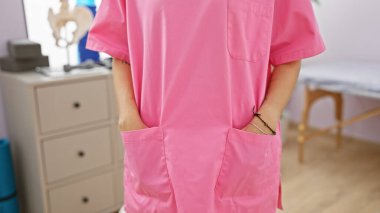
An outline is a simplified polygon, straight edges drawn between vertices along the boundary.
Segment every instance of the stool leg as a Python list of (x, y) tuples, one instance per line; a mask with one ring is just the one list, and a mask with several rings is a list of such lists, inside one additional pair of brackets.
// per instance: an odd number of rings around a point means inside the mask
[[(337, 122), (340, 123), (343, 121), (343, 101), (342, 94), (338, 93), (333, 96), (335, 104), (335, 117)], [(340, 125), (336, 130), (336, 141), (337, 149), (339, 149), (342, 145), (342, 128)]]
[(297, 139), (298, 143), (298, 159), (300, 163), (303, 163), (304, 161), (304, 149), (305, 137), (304, 137), (306, 129), (308, 128), (309, 114), (312, 104), (311, 95), (312, 97), (312, 91), (308, 88), (306, 86), (304, 97), (304, 107), (302, 111), (302, 116), (300, 124), (298, 126), (298, 135)]

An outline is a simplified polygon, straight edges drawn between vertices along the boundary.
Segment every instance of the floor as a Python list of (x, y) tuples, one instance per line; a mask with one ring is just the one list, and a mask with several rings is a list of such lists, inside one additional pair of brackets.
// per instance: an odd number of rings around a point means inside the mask
[(299, 164), (297, 160), (297, 154), (296, 129), (293, 125), (288, 132), (283, 148), (282, 169), (283, 193), (283, 199), (284, 211), (278, 211), (278, 213), (380, 213), (380, 144), (376, 144), (357, 140), (350, 138), (344, 138), (342, 148), (338, 151), (336, 148), (333, 136), (323, 136), (308, 141), (305, 145), (305, 161), (303, 165)]

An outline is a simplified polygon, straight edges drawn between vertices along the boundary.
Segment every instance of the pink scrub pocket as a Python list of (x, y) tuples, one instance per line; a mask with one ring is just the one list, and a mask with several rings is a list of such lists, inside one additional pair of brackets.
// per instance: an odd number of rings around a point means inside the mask
[(228, 0), (227, 15), (227, 46), (230, 56), (233, 58), (247, 61), (256, 62), (265, 56), (269, 52), (271, 33), (271, 11), (272, 7), (265, 4), (246, 0)]
[(226, 141), (224, 155), (220, 171), (215, 188), (217, 195), (221, 198), (230, 198), (236, 200), (249, 198), (257, 201), (254, 205), (259, 205), (259, 208), (266, 209), (275, 207), (278, 199), (280, 162), (280, 147), (281, 143), (279, 135), (267, 135), (250, 132), (231, 127), (228, 131)]
[(134, 189), (137, 194), (161, 200), (167, 200), (170, 196), (172, 192), (171, 187), (171, 182), (168, 174), (163, 138), (163, 131), (161, 127), (151, 127), (147, 128), (120, 132), (123, 140), (125, 152), (124, 157), (124, 171), (125, 179)]

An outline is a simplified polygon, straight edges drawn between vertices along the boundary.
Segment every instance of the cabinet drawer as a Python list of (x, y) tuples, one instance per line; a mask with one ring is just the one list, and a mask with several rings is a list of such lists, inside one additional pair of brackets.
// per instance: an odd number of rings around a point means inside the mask
[(108, 173), (68, 185), (49, 191), (50, 208), (52, 213), (87, 213), (98, 212), (106, 208), (112, 207), (115, 203), (113, 182), (112, 177), (112, 173)]
[(37, 88), (37, 98), (41, 131), (43, 133), (64, 128), (70, 127), (95, 121), (103, 120), (109, 118), (109, 106), (107, 84), (106, 79), (99, 80), (95, 80), (87, 81), (44, 87)]
[(59, 138), (44, 141), (43, 145), (47, 178), (48, 182), (55, 181), (91, 169), (109, 164), (112, 162), (111, 157), (111, 137), (110, 128), (106, 127), (88, 131)]

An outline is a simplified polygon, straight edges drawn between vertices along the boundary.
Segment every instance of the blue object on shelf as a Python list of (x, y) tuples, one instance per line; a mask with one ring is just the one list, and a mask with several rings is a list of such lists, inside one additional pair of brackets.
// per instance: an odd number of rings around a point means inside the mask
[[(78, 47), (78, 59), (80, 62), (81, 63), (86, 61), (87, 60), (91, 60), (95, 62), (97, 62), (100, 60), (99, 53), (99, 52), (86, 49), (86, 44), (88, 36), (88, 32), (79, 40)], [(93, 0), (77, 0), (76, 6), (83, 6), (88, 8), (92, 13), (95, 18), (96, 12), (96, 8), (95, 1)]]
[(96, 4), (95, 5), (95, 0), (77, 0), (77, 5), (80, 6), (95, 6)]
[(0, 141), (0, 198), (0, 213), (18, 213), (19, 211), (18, 203), (16, 195), (16, 189), (14, 173), (11, 155), (9, 140), (6, 138), (1, 138)]

